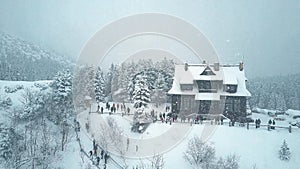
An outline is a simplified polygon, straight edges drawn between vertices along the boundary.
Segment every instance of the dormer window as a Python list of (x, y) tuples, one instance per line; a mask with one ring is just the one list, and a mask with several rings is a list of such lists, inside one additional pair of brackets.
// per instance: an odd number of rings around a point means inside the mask
[(228, 92), (229, 93), (236, 93), (237, 89), (237, 85), (230, 85), (226, 84), (228, 85), (224, 85), (224, 91)]
[(193, 90), (193, 85), (191, 84), (181, 84), (180, 86), (181, 90)]
[(208, 65), (200, 75), (216, 75)]

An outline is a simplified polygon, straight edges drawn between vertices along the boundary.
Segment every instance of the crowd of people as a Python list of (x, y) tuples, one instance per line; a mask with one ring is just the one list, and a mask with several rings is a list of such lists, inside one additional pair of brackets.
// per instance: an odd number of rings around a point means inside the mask
[(270, 129), (275, 129), (275, 123), (276, 125), (274, 118), (272, 121), (271, 118), (268, 122)]
[[(129, 115), (130, 113), (130, 108), (128, 107), (126, 107), (125, 103), (113, 103), (111, 106), (107, 101), (105, 106), (106, 108), (109, 112), (109, 114), (115, 113), (120, 110), (122, 113), (122, 115), (126, 114)], [(103, 114), (104, 112), (104, 107), (103, 107), (98, 104), (97, 109), (97, 111), (95, 112)]]
[(255, 124), (256, 128), (260, 128), (261, 122), (261, 120), (260, 119), (256, 119), (255, 122)]
[(163, 112), (165, 113), (160, 113), (159, 116), (160, 121), (163, 123), (165, 122), (166, 123), (170, 122), (169, 123), (171, 124), (177, 120), (178, 116), (177, 114), (168, 112)]
[(109, 155), (108, 152), (105, 151), (99, 147), (94, 138), (93, 143), (93, 150), (91, 150), (89, 151), (89, 155), (92, 160), (94, 165), (100, 165), (100, 161), (103, 160), (104, 162), (104, 169), (106, 169), (107, 161), (109, 159)]

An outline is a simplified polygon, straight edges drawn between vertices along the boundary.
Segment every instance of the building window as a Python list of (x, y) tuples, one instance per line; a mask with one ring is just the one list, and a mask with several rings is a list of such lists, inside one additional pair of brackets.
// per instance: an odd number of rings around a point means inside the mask
[(237, 89), (237, 85), (224, 85), (224, 91), (228, 92), (229, 93), (236, 93)]
[(204, 92), (209, 93), (215, 93), (217, 92), (217, 88), (218, 86), (216, 85), (217, 83), (218, 82), (210, 81), (199, 80), (198, 82), (197, 80), (198, 88), (200, 93)]
[(191, 84), (182, 84), (180, 85), (181, 89), (182, 90), (193, 90), (193, 85)]

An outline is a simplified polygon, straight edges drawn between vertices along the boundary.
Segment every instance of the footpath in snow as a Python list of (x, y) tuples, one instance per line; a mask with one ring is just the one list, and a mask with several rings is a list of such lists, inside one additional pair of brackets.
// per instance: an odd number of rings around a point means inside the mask
[[(188, 134), (192, 126), (186, 124), (178, 123), (173, 123), (171, 127), (167, 127), (168, 130), (164, 131), (161, 135), (152, 135), (148, 134), (150, 138), (147, 138), (147, 134), (145, 138), (132, 137), (137, 133), (133, 133), (131, 137), (125, 133), (122, 139), (125, 147), (123, 148), (127, 150), (125, 153), (125, 157), (130, 158), (140, 158), (153, 156), (154, 154), (163, 153), (169, 151), (181, 142)], [(88, 116), (91, 120), (91, 126), (89, 132), (93, 135), (97, 142), (100, 136), (99, 134), (101, 130), (100, 124), (104, 124), (107, 125), (104, 118), (108, 115), (102, 115), (97, 113), (93, 113), (89, 114), (88, 112), (83, 112), (78, 115), (78, 119), (82, 127), (87, 122)], [(110, 152), (116, 155), (119, 153), (112, 149), (109, 149)], [(154, 134), (159, 128), (155, 127), (154, 130), (151, 130)], [(129, 140), (129, 145), (127, 149), (127, 137)], [(119, 116), (117, 115), (110, 115), (113, 116)], [(164, 125), (170, 125), (168, 124), (161, 124)], [(141, 135), (140, 133), (136, 135)], [(145, 133), (147, 133), (146, 129)]]

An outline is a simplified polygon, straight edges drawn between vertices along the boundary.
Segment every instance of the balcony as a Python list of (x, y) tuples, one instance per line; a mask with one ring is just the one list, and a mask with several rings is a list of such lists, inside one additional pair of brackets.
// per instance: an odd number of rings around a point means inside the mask
[(197, 93), (195, 96), (195, 100), (206, 100), (219, 101), (220, 99), (220, 94), (218, 93)]
[(217, 89), (199, 89), (199, 93), (217, 93)]

